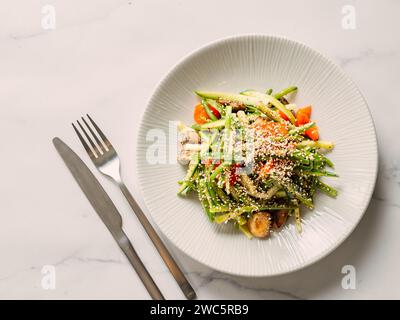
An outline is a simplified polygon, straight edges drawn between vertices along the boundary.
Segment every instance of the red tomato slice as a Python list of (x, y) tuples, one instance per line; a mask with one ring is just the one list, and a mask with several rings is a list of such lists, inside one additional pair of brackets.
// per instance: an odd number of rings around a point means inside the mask
[(236, 169), (241, 167), (241, 165), (237, 163), (235, 164), (234, 164), (232, 169), (231, 170), (230, 179), (229, 181), (230, 185), (234, 185), (238, 179), (239, 176), (238, 175), (236, 172)]
[(296, 122), (298, 126), (300, 126), (310, 122), (311, 113), (312, 109), (311, 106), (307, 106), (303, 108), (302, 108), (297, 111), (296, 116), (297, 121)]
[(218, 110), (209, 104), (208, 105), (213, 114), (219, 119), (221, 118), (221, 116)]
[(194, 113), (194, 118), (195, 122), (199, 124), (203, 124), (206, 123), (209, 118), (209, 117), (206, 112), (204, 108), (201, 104), (199, 104), (195, 106)]
[(279, 110), (279, 114), (284, 120), (289, 121), (289, 119), (286, 114)]
[[(194, 118), (195, 122), (199, 124), (203, 124), (207, 122), (210, 118), (207, 113), (203, 105), (201, 104), (199, 104), (195, 106), (194, 113)], [(212, 106), (209, 103), (208, 105), (211, 111), (218, 119), (222, 117), (221, 116), (217, 109), (216, 109)]]
[(318, 128), (319, 127), (315, 126), (311, 128), (306, 130), (305, 133), (309, 138), (315, 141), (317, 141), (319, 139), (319, 135)]

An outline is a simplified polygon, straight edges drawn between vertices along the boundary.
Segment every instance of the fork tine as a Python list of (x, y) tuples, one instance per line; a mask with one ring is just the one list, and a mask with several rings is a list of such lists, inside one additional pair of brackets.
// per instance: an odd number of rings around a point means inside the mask
[(76, 121), (86, 137), (93, 149), (97, 155), (98, 156), (100, 156), (102, 154), (96, 145), (90, 137), (79, 121), (78, 119), (77, 121)]
[(92, 159), (97, 158), (97, 156), (92, 150), (86, 142), (79, 131), (78, 130), (74, 124), (73, 122), (72, 124), (73, 128), (75, 132), (78, 136), (78, 137), (85, 149), (88, 154)]
[(82, 117), (81, 118), (85, 125), (88, 129), (95, 140), (97, 144), (103, 152), (104, 154), (107, 150), (106, 149), (95, 133), (94, 133), (92, 129), (88, 124), (86, 120)]
[(86, 114), (86, 115), (96, 130), (99, 135), (102, 139), (108, 149), (113, 149), (113, 147), (112, 145), (105, 135), (97, 125), (94, 121), (89, 115), (90, 114)]

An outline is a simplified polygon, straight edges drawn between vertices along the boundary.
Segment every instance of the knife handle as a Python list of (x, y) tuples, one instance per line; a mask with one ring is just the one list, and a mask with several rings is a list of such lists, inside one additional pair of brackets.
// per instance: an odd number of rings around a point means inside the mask
[(196, 299), (196, 294), (194, 290), (183, 273), (166, 247), (145, 215), (129, 191), (125, 184), (121, 183), (119, 185), (122, 192), (150, 238), (168, 268), (183, 292), (187, 299)]
[(127, 257), (133, 267), (137, 273), (153, 300), (163, 300), (165, 299), (149, 273), (140, 259), (128, 238), (123, 231), (117, 241), (120, 247)]

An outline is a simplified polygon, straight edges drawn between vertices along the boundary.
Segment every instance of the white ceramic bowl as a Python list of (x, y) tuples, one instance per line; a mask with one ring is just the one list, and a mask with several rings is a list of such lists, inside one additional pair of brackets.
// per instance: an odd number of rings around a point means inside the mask
[[(168, 239), (185, 253), (200, 262), (219, 271), (242, 276), (270, 276), (294, 271), (317, 261), (332, 251), (352, 232), (364, 213), (372, 195), (377, 173), (377, 143), (372, 119), (365, 101), (355, 85), (342, 70), (315, 50), (297, 42), (277, 37), (260, 35), (244, 35), (217, 41), (193, 52), (178, 63), (159, 84), (148, 105), (140, 129), (137, 154), (137, 167), (144, 198), (153, 219)], [(278, 90), (295, 84), (299, 89), (293, 102), (299, 105), (311, 104), (313, 108), (312, 118), (317, 121), (322, 139), (335, 141), (336, 146), (330, 156), (340, 177), (328, 181), (340, 191), (336, 200), (321, 194), (316, 195), (314, 211), (303, 211), (303, 234), (297, 233), (293, 222), (286, 225), (282, 231), (274, 234), (266, 240), (249, 240), (230, 225), (217, 225), (209, 222), (196, 197), (182, 198), (177, 196), (178, 180), (182, 179), (186, 169), (178, 164), (150, 164), (148, 157), (152, 152), (153, 136), (163, 132), (168, 140), (169, 121), (181, 120), (188, 124), (193, 123), (193, 107), (199, 100), (192, 91), (203, 90), (237, 92), (247, 89), (264, 90), (269, 87)], [(159, 155), (165, 152), (168, 161), (176, 158), (166, 140), (160, 139), (162, 146)]]

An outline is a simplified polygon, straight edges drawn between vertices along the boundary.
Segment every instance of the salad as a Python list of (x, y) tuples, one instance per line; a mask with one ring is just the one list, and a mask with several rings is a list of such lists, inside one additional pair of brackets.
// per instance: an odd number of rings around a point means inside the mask
[(298, 89), (292, 86), (274, 94), (270, 88), (265, 93), (252, 90), (247, 90), (237, 94), (221, 92), (195, 91), (202, 101), (194, 107), (194, 116), (195, 124), (190, 127), (179, 122), (178, 161), (188, 166), (187, 174), (179, 183), (178, 195), (184, 196), (192, 191), (196, 193), (210, 221), (217, 223), (232, 223), (249, 238), (255, 237), (265, 238), (273, 231), (280, 231), (290, 217), (294, 217), (296, 228), (301, 233), (301, 206), (313, 209), (315, 192), (319, 190), (333, 197), (337, 197), (337, 190), (322, 181), (321, 177), (338, 177), (333, 170), (334, 165), (325, 154), (334, 147), (333, 142), (319, 140), (319, 128), (311, 118), (312, 106), (299, 107), (288, 102), (286, 96)]

